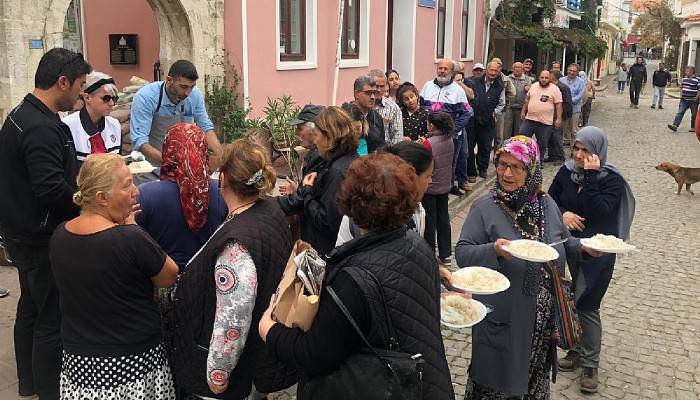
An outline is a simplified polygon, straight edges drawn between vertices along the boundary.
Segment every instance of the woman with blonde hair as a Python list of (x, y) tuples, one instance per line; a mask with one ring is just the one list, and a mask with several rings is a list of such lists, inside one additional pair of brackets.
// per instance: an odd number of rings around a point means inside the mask
[(280, 280), (292, 247), (292, 241), (285, 217), (274, 200), (269, 198), (276, 181), (276, 174), (262, 148), (245, 139), (241, 139), (225, 147), (220, 172), (219, 189), (230, 211), (225, 221), (185, 267), (178, 281), (173, 312), (174, 323), (172, 360), (175, 378), (183, 395), (232, 399), (244, 399), (251, 393), (253, 381), (258, 389), (274, 391), (284, 388), (284, 383), (277, 387), (264, 380), (274, 362), (266, 356), (262, 341), (256, 330), (250, 328), (257, 325)]
[(80, 110), (63, 118), (63, 122), (70, 127), (76, 150), (77, 158), (81, 164), (89, 154), (110, 153), (120, 154), (121, 146), (121, 126), (118, 120), (110, 116), (118, 100), (118, 90), (112, 77), (101, 72), (94, 71), (87, 76), (81, 97), (84, 105)]
[(72, 199), (82, 209), (79, 216), (58, 226), (52, 237), (50, 245), (50, 260), (59, 293), (62, 317), (61, 334), (64, 349), (60, 381), (61, 399), (80, 399), (89, 398), (112, 399), (136, 398), (153, 399), (175, 399), (175, 393), (169, 365), (161, 341), (160, 318), (154, 296), (154, 286), (169, 287), (176, 281), (177, 266), (140, 227), (133, 222), (134, 201), (138, 193), (128, 169), (121, 157), (115, 154), (98, 154), (87, 157), (77, 178), (78, 190)]
[(309, 243), (321, 254), (326, 254), (334, 248), (342, 218), (342, 214), (339, 210), (336, 200), (337, 195), (350, 163), (357, 158), (357, 150), (359, 139), (354, 133), (350, 116), (342, 108), (331, 106), (322, 111), (314, 121), (316, 129), (315, 143), (320, 154), (327, 164), (320, 172), (311, 173), (304, 177), (302, 184), (296, 192), (282, 198), (278, 198), (278, 202), (287, 215), (299, 215), (301, 229), (301, 239)]

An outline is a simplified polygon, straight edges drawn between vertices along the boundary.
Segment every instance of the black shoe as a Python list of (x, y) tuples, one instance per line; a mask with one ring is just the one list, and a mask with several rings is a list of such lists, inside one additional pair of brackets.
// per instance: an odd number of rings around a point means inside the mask
[(656, 107), (656, 106), (652, 104), (651, 107), (651, 109), (655, 109)]
[(461, 197), (465, 194), (458, 188), (459, 187), (453, 186), (450, 191), (449, 193), (456, 196)]
[(480, 171), (479, 174), (480, 177), (484, 179), (488, 178), (487, 177), (487, 172), (485, 171)]
[(446, 257), (438, 257), (438, 261), (441, 265), (446, 266), (451, 266), (452, 262), (452, 257), (450, 256)]
[(639, 108), (638, 105), (634, 105), (634, 109), (638, 109)]
[(667, 127), (671, 130), (675, 132), (676, 132), (678, 127), (674, 125), (670, 124), (668, 124)]
[(663, 106), (659, 105), (658, 108), (659, 109), (663, 109)]
[(693, 129), (689, 129), (688, 133), (689, 132), (693, 133), (696, 131)]

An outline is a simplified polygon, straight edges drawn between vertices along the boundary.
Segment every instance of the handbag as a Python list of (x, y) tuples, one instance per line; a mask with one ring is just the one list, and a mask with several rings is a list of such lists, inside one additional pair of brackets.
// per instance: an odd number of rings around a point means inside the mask
[(544, 264), (546, 272), (551, 276), (553, 284), (552, 288), (554, 304), (554, 313), (556, 325), (556, 338), (557, 346), (565, 350), (569, 350), (574, 349), (579, 342), (581, 333), (581, 327), (574, 312), (574, 297), (570, 290), (570, 287), (563, 284), (558, 267), (556, 267), (551, 261)]
[[(360, 337), (364, 345), (352, 353), (344, 363), (336, 370), (328, 374), (314, 378), (304, 384), (300, 384), (299, 393), (299, 399), (322, 399), (345, 400), (357, 399), (370, 400), (417, 400), (422, 398), (422, 372), (424, 361), (421, 354), (410, 355), (399, 351), (395, 333), (388, 314), (382, 292), (382, 301), (386, 314), (384, 319), (387, 323), (390, 334), (389, 349), (374, 348), (369, 342), (343, 303), (329, 285), (326, 290)], [(376, 277), (367, 271), (376, 282)]]

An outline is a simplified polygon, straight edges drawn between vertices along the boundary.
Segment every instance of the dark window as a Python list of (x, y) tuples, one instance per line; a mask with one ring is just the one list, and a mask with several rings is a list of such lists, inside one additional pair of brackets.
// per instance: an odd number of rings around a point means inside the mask
[(436, 55), (437, 59), (444, 58), (445, 51), (445, 36), (446, 14), (446, 0), (438, 0), (437, 17), (437, 32)]
[(306, 25), (305, 27), (306, 17), (305, 11), (306, 0), (279, 0), (279, 11), (280, 19), (279, 23), (280, 29), (279, 47), (280, 61), (302, 61), (306, 60)]
[(461, 29), (461, 58), (466, 58), (469, 45), (468, 41), (469, 39), (469, 0), (463, 0), (462, 3)]
[(342, 43), (341, 50), (341, 59), (358, 59), (360, 51), (360, 0), (346, 0), (343, 15)]

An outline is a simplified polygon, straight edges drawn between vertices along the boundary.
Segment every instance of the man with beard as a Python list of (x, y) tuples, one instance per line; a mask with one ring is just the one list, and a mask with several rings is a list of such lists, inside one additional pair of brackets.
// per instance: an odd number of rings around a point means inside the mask
[(562, 95), (560, 90), (557, 86), (550, 84), (550, 71), (544, 70), (540, 72), (538, 83), (532, 85), (526, 96), (521, 113), (521, 125), (520, 134), (531, 137), (535, 134), (539, 147), (541, 156), (546, 149), (548, 137), (553, 127), (559, 129), (562, 125)]
[[(455, 65), (453, 61), (448, 59), (441, 59), (437, 65), (437, 75), (435, 79), (426, 83), (420, 93), (420, 105), (429, 112), (441, 111), (450, 114), (454, 123), (453, 139), (454, 143), (453, 174), (457, 179), (459, 185), (466, 189), (468, 180), (467, 173), (467, 153), (466, 136), (464, 129), (472, 115), (472, 110), (464, 90), (453, 79)], [(453, 186), (450, 193), (459, 196), (463, 195), (459, 187)]]
[(630, 102), (630, 108), (638, 108), (640, 92), (647, 82), (647, 72), (643, 57), (637, 57), (635, 63), (629, 69), (627, 76), (629, 86)]
[(49, 242), (54, 229), (62, 222), (78, 216), (80, 210), (73, 202), (73, 196), (77, 189), (78, 162), (70, 128), (62, 122), (57, 112), (72, 110), (91, 70), (81, 54), (61, 48), (55, 48), (42, 55), (35, 77), (35, 88), (7, 117), (0, 132), (0, 221), (2, 233), (9, 255), (18, 271), (21, 294), (18, 303), (14, 331), (14, 339), (19, 391), (20, 397), (37, 395), (42, 399), (59, 399), (59, 375), (61, 368), (62, 346), (60, 334), (61, 319), (59, 305), (59, 296), (49, 261)]
[(523, 70), (524, 74), (530, 78), (533, 84), (536, 80), (537, 80), (537, 78), (533, 73), (532, 71), (534, 66), (534, 62), (531, 58), (526, 58), (523, 62)]
[[(150, 83), (139, 89), (134, 98), (131, 110), (130, 121), (130, 127), (133, 149), (141, 152), (153, 165), (160, 166), (162, 159), (162, 146), (167, 132), (170, 127), (179, 123), (195, 123), (206, 135), (208, 147), (213, 153), (209, 159), (212, 170), (217, 169), (218, 156), (222, 150), (215, 131), (214, 126), (207, 113), (203, 95), (196, 85), (199, 76), (195, 67), (189, 60), (177, 60), (170, 68), (165, 81)], [(154, 180), (159, 178), (151, 173), (146, 179)]]

